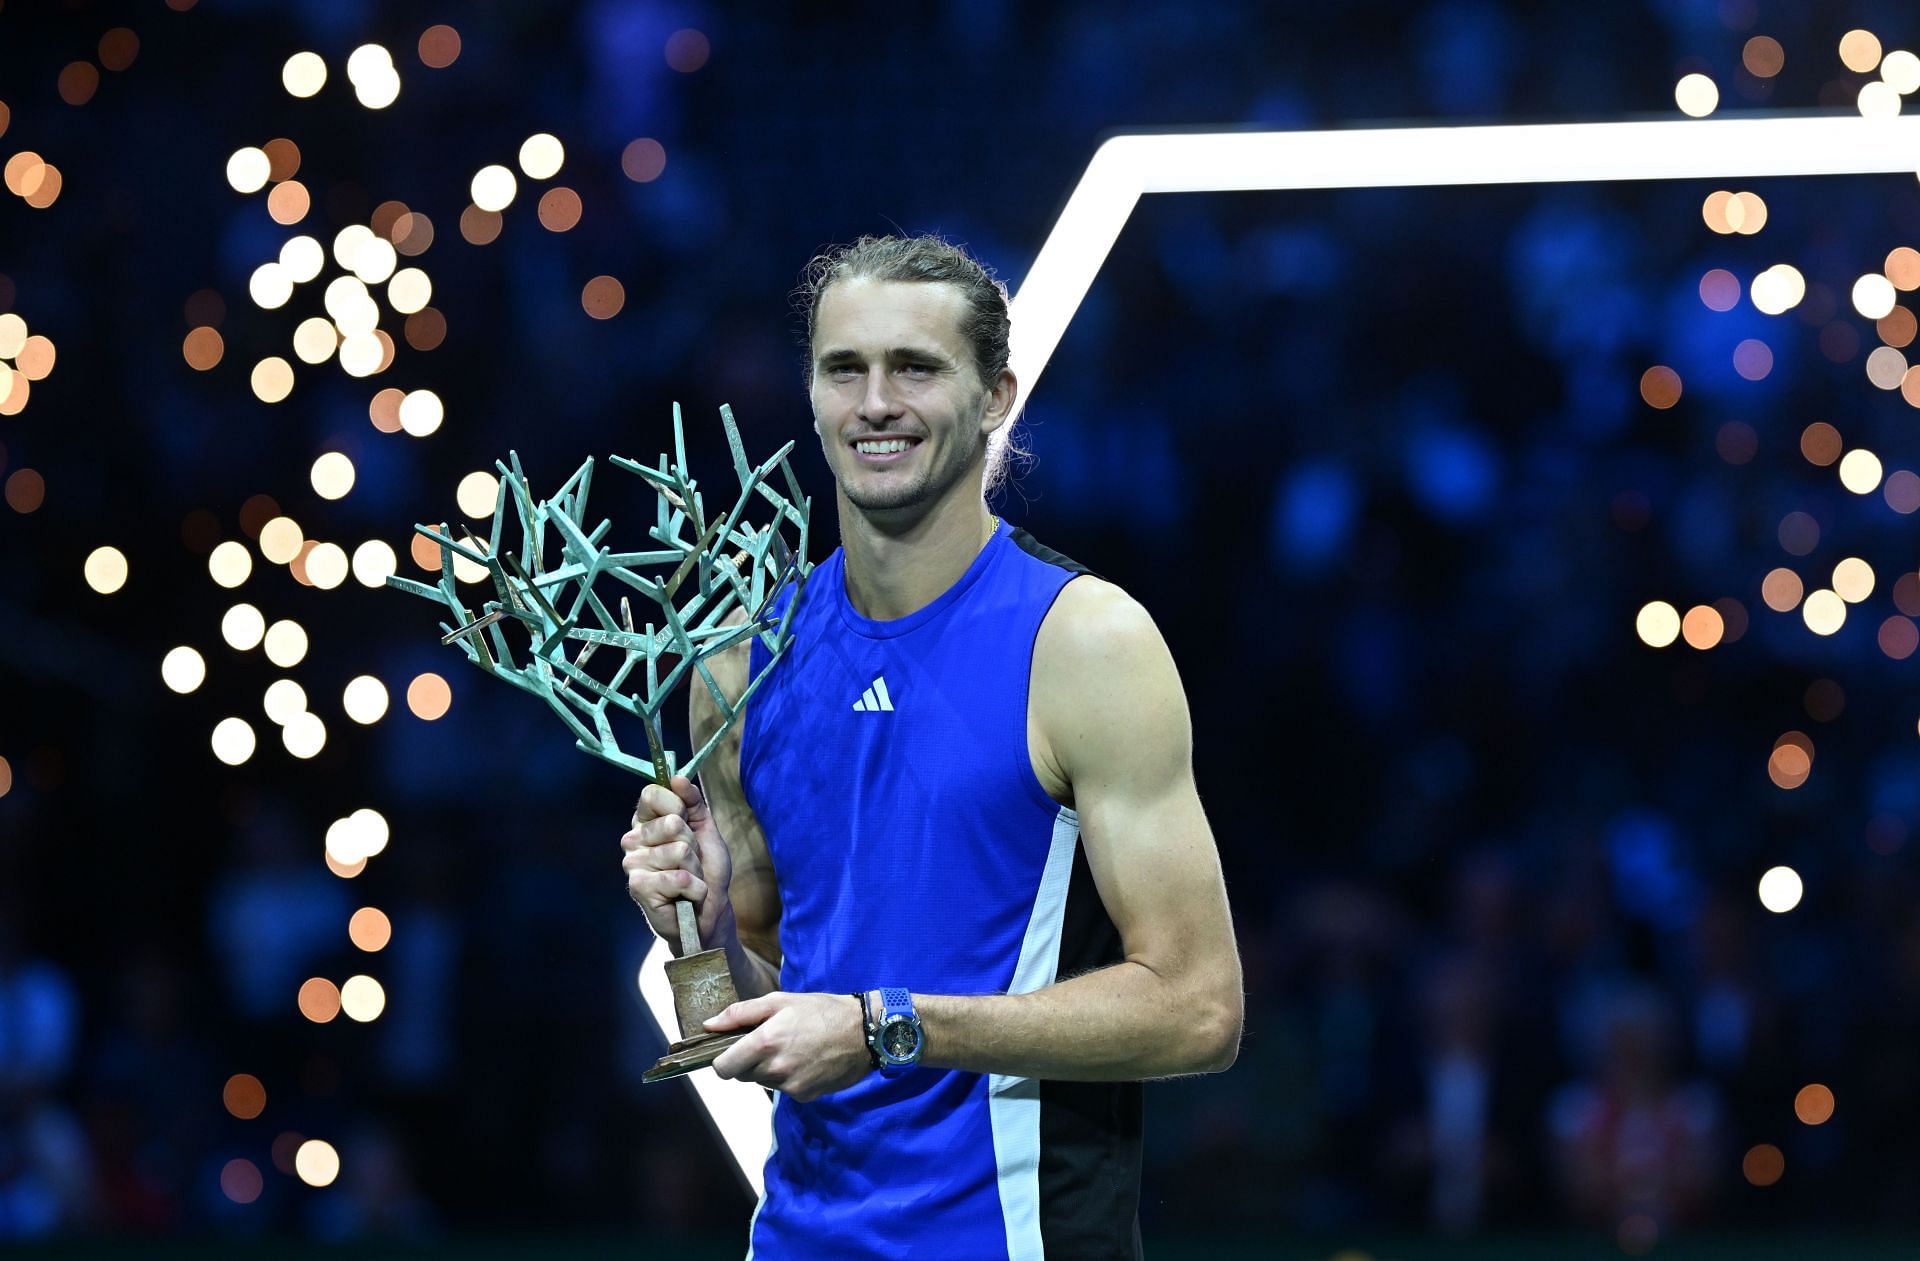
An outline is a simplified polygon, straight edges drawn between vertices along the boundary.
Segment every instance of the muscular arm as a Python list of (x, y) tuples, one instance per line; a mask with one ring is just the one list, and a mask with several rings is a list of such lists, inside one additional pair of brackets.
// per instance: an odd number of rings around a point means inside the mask
[[(732, 919), (723, 921), (710, 945), (724, 947), (740, 996), (749, 999), (778, 989), (781, 956), (778, 936), (781, 904), (771, 860), (760, 824), (744, 797), (739, 766), (742, 723), (736, 723), (702, 766), (701, 787), (727, 848), (732, 867), (728, 893)], [(708, 660), (716, 684), (731, 701), (744, 693), (750, 675), (749, 642), (744, 642)], [(718, 728), (723, 714), (703, 682), (696, 677), (690, 687), (690, 726), (697, 748)], [(735, 626), (744, 620), (744, 612), (737, 612), (724, 623)]]
[(1095, 1080), (1137, 1079), (1225, 1069), (1236, 1057), (1243, 1016), (1241, 973), (1217, 850), (1195, 789), (1191, 761), (1191, 726), (1184, 692), (1164, 642), (1144, 609), (1113, 585), (1085, 576), (1065, 587), (1036, 641), (1031, 702), (1046, 770), (1070, 784), (1091, 875), (1122, 940), (1124, 961), (1023, 994), (972, 996), (914, 995), (926, 1034), (924, 1064), (1036, 1078)]

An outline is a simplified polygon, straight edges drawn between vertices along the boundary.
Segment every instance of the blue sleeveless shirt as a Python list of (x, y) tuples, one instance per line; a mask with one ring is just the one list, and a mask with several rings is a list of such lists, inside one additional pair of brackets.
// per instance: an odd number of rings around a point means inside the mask
[[(744, 793), (766, 836), (781, 900), (782, 990), (843, 994), (896, 985), (920, 994), (1024, 993), (1121, 957), (1118, 936), (1091, 883), (1074, 811), (1051, 800), (1033, 772), (1026, 735), (1029, 676), (1036, 633), (1061, 589), (1084, 568), (1002, 522), (968, 570), (933, 603), (899, 620), (869, 620), (850, 605), (838, 549), (811, 574), (795, 613), (790, 649), (748, 705), (739, 755)], [(763, 1196), (753, 1218), (750, 1258), (894, 1261), (1138, 1257), (1140, 1084), (1056, 1082), (921, 1067), (893, 1080), (873, 1072), (851, 1087), (805, 1104), (777, 1095)], [(757, 638), (750, 651), (756, 676), (768, 658)]]

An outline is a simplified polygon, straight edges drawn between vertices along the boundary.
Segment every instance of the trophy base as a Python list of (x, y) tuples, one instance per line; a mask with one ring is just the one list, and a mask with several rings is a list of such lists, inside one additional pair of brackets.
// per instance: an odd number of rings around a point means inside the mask
[(718, 1056), (744, 1036), (748, 1030), (722, 1034), (706, 1034), (672, 1043), (668, 1052), (643, 1074), (643, 1084), (675, 1078), (709, 1066)]

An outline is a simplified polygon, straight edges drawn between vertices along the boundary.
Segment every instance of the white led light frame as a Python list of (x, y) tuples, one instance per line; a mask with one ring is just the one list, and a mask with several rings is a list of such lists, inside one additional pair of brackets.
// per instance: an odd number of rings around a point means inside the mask
[[(1132, 134), (1109, 138), (1093, 155), (1011, 303), (1010, 364), (1026, 407), (1052, 355), (1141, 197), (1146, 194), (1535, 183), (1756, 178), (1920, 172), (1920, 115), (1877, 119), (1823, 113), (1744, 118), (1255, 132)], [(762, 1167), (771, 1145), (771, 1104), (760, 1086), (719, 1079), (708, 1068), (687, 1076), (756, 1197), (763, 1193)], [(664, 967), (671, 951), (657, 940), (637, 979), (652, 1016), (668, 1040), (679, 1037)]]

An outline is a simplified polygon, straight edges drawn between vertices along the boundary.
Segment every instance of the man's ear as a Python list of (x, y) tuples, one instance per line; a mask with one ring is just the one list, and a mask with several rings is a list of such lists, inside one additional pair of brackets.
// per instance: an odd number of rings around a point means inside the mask
[(988, 390), (982, 417), (982, 428), (984, 433), (991, 433), (1005, 425), (1012, 412), (1018, 396), (1018, 383), (1010, 369), (1002, 369), (993, 386)]

